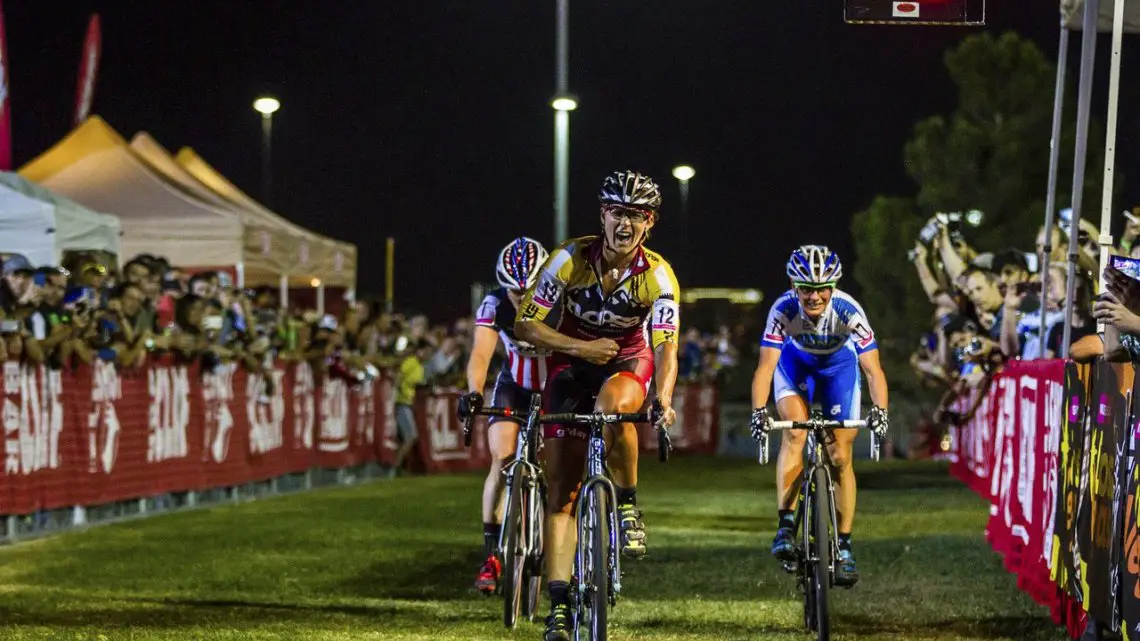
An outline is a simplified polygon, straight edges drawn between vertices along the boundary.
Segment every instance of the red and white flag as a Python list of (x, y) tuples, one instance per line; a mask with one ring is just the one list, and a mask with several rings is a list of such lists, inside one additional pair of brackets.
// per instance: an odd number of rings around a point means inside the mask
[(893, 2), (893, 11), (892, 16), (898, 18), (920, 18), (920, 6), (918, 2)]
[(0, 170), (7, 171), (12, 170), (12, 156), (10, 106), (8, 81), (9, 75), (6, 39), (2, 9), (0, 9)]
[(90, 19), (82, 54), (78, 79), (76, 100), (74, 116), (74, 125), (78, 127), (89, 115), (93, 99), (98, 66), (101, 54), (101, 36), (100, 23), (98, 14), (93, 14)]

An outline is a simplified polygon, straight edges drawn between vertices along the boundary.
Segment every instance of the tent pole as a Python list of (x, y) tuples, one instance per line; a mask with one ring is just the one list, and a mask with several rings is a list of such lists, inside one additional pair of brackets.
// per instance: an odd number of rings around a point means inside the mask
[(1048, 183), (1045, 210), (1044, 235), (1044, 244), (1042, 254), (1039, 258), (1039, 267), (1041, 271), (1042, 287), (1040, 312), (1041, 322), (1039, 333), (1040, 348), (1038, 354), (1044, 359), (1047, 339), (1046, 322), (1046, 301), (1049, 288), (1051, 256), (1053, 250), (1052, 233), (1055, 223), (1057, 179), (1060, 150), (1060, 138), (1063, 118), (1064, 94), (1068, 55), (1069, 31), (1061, 20), (1061, 24), (1055, 87), (1052, 130), (1051, 135)]
[(284, 274), (280, 276), (279, 291), (279, 305), (281, 309), (288, 309), (289, 287), (289, 283), (288, 276)]
[(1113, 239), (1111, 235), (1111, 216), (1113, 204), (1115, 149), (1117, 141), (1117, 131), (1124, 10), (1125, 0), (1116, 0), (1114, 8), (1114, 14), (1110, 68), (1110, 76), (1104, 170), (1099, 242), (1100, 248), (1099, 272), (1098, 276), (1100, 285), (1097, 291), (1105, 291), (1104, 271), (1108, 261), (1109, 253), (1113, 246)]
[(317, 311), (322, 317), (325, 313), (325, 286), (323, 282), (317, 287), (316, 297)]
[(1067, 288), (1064, 311), (1061, 358), (1068, 359), (1070, 351), (1071, 325), (1076, 285), (1079, 227), (1083, 197), (1084, 177), (1087, 161), (1088, 132), (1097, 35), (1097, 20), (1099, 12), (1099, 0), (1085, 0), (1081, 49), (1081, 64), (1078, 97), (1077, 123), (1072, 195), (1072, 213), (1070, 225), (1067, 276)]

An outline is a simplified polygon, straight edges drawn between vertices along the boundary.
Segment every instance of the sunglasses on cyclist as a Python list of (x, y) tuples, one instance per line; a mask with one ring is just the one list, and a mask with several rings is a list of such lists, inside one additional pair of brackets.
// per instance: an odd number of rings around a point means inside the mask
[(814, 292), (822, 293), (826, 292), (831, 293), (834, 289), (834, 283), (824, 284), (811, 284), (799, 283), (794, 286), (798, 293), (805, 296), (809, 296)]

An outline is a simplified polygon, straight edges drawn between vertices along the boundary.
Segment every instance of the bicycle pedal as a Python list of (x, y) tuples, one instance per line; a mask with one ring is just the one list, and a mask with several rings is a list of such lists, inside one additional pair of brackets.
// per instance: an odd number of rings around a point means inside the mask
[(797, 562), (781, 562), (782, 567), (785, 572), (789, 574), (794, 574), (798, 571), (798, 567), (799, 567)]

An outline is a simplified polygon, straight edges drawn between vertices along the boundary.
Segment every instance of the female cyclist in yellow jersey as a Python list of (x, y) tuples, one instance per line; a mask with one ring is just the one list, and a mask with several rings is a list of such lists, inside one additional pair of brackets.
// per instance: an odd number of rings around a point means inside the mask
[[(664, 411), (661, 423), (666, 427), (676, 420), (671, 400), (676, 380), (680, 291), (669, 263), (641, 245), (656, 221), (661, 200), (660, 187), (648, 177), (631, 171), (613, 173), (604, 180), (600, 191), (602, 235), (569, 240), (553, 252), (524, 296), (514, 328), (520, 339), (552, 351), (543, 401), (548, 412), (638, 412), (643, 406), (652, 379)], [(552, 605), (544, 637), (545, 641), (568, 641), (570, 634), (569, 588), (576, 542), (572, 504), (582, 478), (587, 450), (587, 432), (574, 425), (549, 425), (543, 432), (548, 489), (545, 546), (546, 572)], [(611, 425), (607, 438), (608, 463), (616, 488), (623, 553), (636, 558), (645, 555), (645, 532), (636, 503), (638, 439), (634, 424)], [(541, 322), (555, 308), (564, 314), (558, 331)]]

